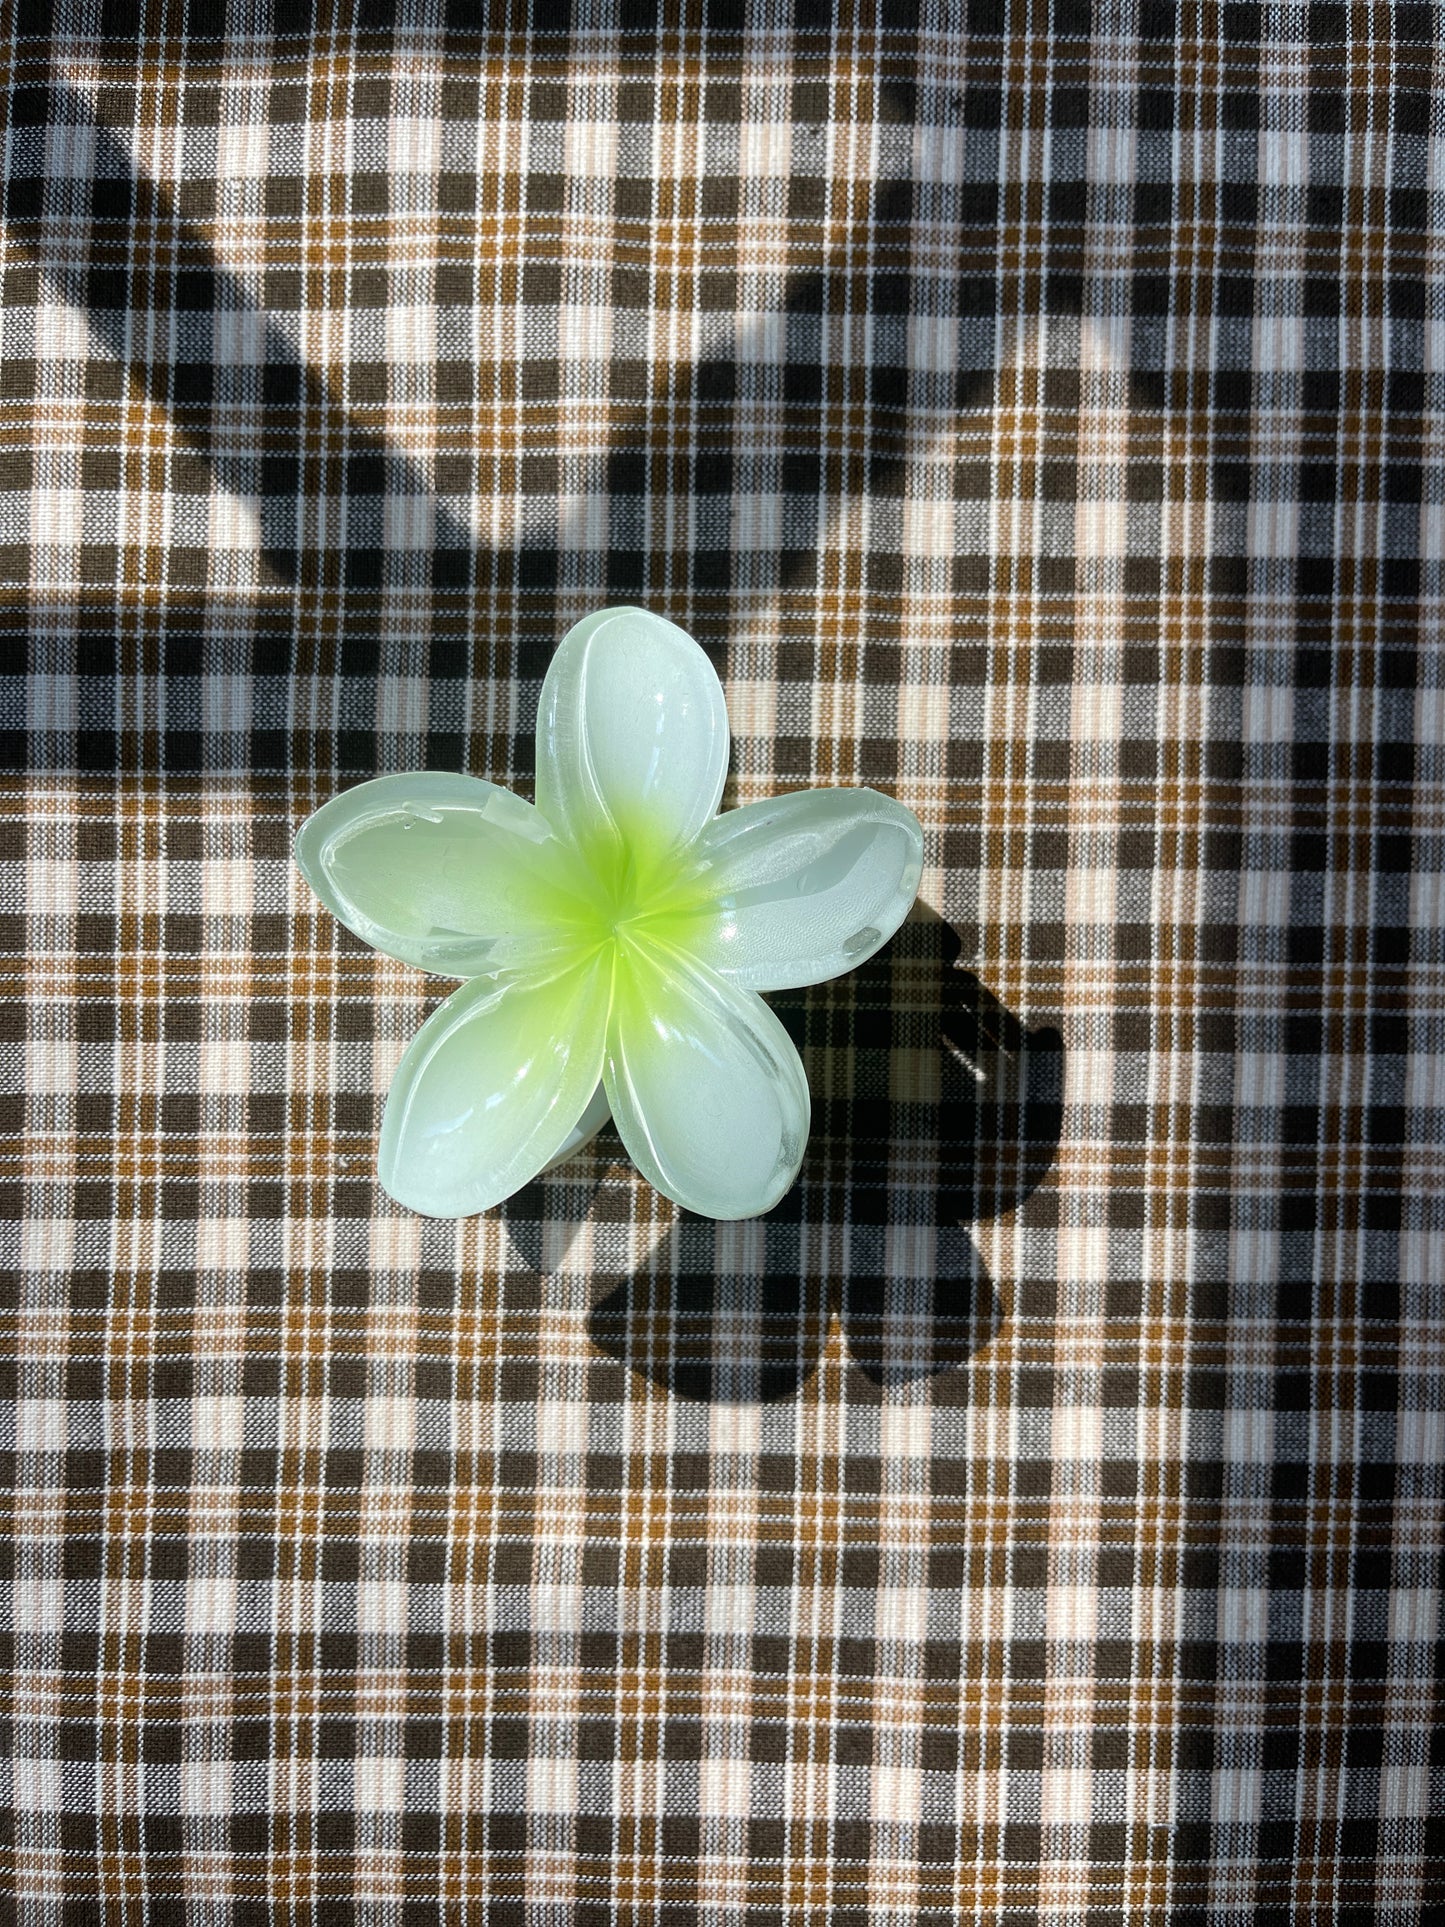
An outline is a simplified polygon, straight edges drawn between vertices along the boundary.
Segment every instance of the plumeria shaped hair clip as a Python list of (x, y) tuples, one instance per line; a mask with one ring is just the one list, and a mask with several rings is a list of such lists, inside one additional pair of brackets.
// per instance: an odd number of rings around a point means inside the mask
[(433, 772), (382, 777), (336, 796), (308, 819), (297, 838), (296, 861), (317, 896), (344, 925), (385, 954), (465, 982), (425, 1023), (404, 1054), (386, 1103), (380, 1141), (379, 1180), (397, 1202), (431, 1216), (467, 1215), (493, 1206), (585, 1143), (611, 1115), (636, 1167), (658, 1190), (695, 1213), (728, 1220), (768, 1211), (796, 1179), (811, 1120), (808, 1084), (795, 1046), (759, 993), (821, 982), (860, 964), (894, 934), (915, 899), (922, 867), (922, 828), (907, 807), (867, 789), (803, 791), (717, 815), (728, 763), (729, 733), (721, 683), (702, 649), (677, 627), (641, 609), (613, 608), (583, 619), (558, 646), (544, 681), (537, 725), (535, 806), (477, 777)]

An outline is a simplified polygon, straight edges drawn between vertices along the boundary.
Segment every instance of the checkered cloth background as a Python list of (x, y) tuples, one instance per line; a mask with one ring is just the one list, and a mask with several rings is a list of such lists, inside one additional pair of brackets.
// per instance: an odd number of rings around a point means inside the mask
[[(1445, 1897), (1445, 649), (1445, 26), (1430, 7), (1183, 0), (686, 0), (316, 9), (238, 0), (6, 0), (0, 343), (0, 664), (3, 668), (0, 1639), (3, 1918), (36, 1923), (916, 1927), (920, 1922), (1421, 1922)], [(729, 803), (809, 785), (873, 784), (919, 813), (929, 849), (919, 912), (855, 979), (775, 999), (808, 1062), (816, 1124), (801, 1182), (765, 1220), (720, 1226), (679, 1215), (633, 1174), (614, 1135), (481, 1219), (426, 1222), (391, 1204), (373, 1177), (380, 1106), (403, 1045), (450, 986), (370, 953), (322, 914), (289, 861), (297, 825), (338, 789), (381, 771), (463, 768), (531, 792), (537, 689), (554, 642), (582, 613), (616, 600), (650, 605), (697, 635), (723, 674), (735, 733)]]

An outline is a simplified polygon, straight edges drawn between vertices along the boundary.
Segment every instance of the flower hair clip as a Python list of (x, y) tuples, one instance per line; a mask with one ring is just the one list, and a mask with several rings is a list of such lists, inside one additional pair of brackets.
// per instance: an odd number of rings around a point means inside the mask
[(611, 1115), (632, 1161), (657, 1190), (699, 1215), (732, 1220), (768, 1211), (795, 1181), (807, 1140), (811, 1104), (803, 1066), (791, 1039), (759, 993), (823, 982), (865, 961), (898, 929), (920, 885), (924, 841), (918, 819), (900, 803), (867, 789), (801, 791), (717, 815), (729, 758), (728, 722), (720, 681), (702, 649), (676, 626), (641, 609), (611, 608), (583, 619), (558, 646), (544, 680), (536, 730), (536, 806), (478, 777), (436, 772), (386, 776), (343, 792), (310, 816), (297, 836), (296, 861), (315, 894), (344, 925), (386, 955), (465, 982), (424, 1024), (404, 1054), (386, 1102), (379, 1149), (379, 1181), (398, 1203), (430, 1216), (459, 1216), (488, 1209), (583, 1145)]

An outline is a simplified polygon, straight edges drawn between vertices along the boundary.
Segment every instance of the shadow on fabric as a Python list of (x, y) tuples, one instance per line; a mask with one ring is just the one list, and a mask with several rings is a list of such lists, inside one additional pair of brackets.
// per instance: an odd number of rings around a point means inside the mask
[[(172, 545), (163, 558), (166, 701), (148, 729), (128, 729), (113, 683), (96, 675), (68, 732), (0, 731), (0, 763), (22, 769), (73, 763), (82, 770), (253, 776), (301, 770), (339, 783), (406, 766), (530, 772), (529, 702), (484, 738), (466, 703), (468, 686), (536, 685), (571, 609), (643, 601), (690, 630), (724, 668), (736, 594), (807, 593), (837, 507), (864, 492), (895, 499), (903, 489), (910, 380), (905, 323), (916, 293), (906, 264), (915, 186), (900, 148), (896, 175), (875, 181), (844, 246), (783, 280), (779, 374), (787, 452), (770, 486), (782, 504), (776, 542), (758, 547), (740, 540), (735, 505), (776, 452), (757, 427), (756, 371), (769, 355), (770, 329), (742, 325), (735, 339), (672, 372), (665, 393), (636, 397), (619, 369), (611, 433), (583, 485), (603, 502), (606, 542), (582, 548), (556, 529), (555, 480), (524, 497), (516, 542), (479, 543), (428, 463), (387, 439), (294, 345), (304, 293), (300, 274), (278, 268), (254, 291), (220, 259), (202, 226), (180, 214), (173, 192), (135, 167), (113, 97), (96, 99), (57, 73), (17, 91), (12, 118), (42, 162), (6, 181), (6, 229), (29, 274), (83, 315), (97, 347), (96, 378), (142, 397), (170, 423), (166, 488), (184, 494), (224, 488), (255, 510), (260, 547), (258, 592), (225, 597), (225, 622), (217, 624), (206, 549)], [(828, 319), (852, 310), (857, 260), (888, 256), (868, 282), (881, 311), (872, 356), (848, 371), (849, 394), (870, 419), (867, 462), (834, 464), (824, 438)], [(658, 482), (649, 459), (663, 414), (692, 397), (691, 442), (667, 490), (714, 533), (664, 557), (647, 533)], [(123, 624), (108, 586), (86, 591), (87, 661), (124, 660)], [(377, 685), (388, 675), (419, 679), (427, 707), (406, 739), (378, 724)], [(216, 727), (201, 711), (195, 678), (244, 677), (247, 727)], [(965, 411), (991, 406), (996, 372), (989, 356), (933, 401)], [(333, 687), (329, 729), (297, 724), (294, 679), (320, 673)], [(879, 79), (879, 123), (906, 128), (918, 108), (911, 83)], [(435, 306), (467, 310), (478, 297), (469, 270), (452, 264), (437, 274)], [(102, 544), (91, 544), (87, 581), (109, 585), (120, 562)], [(164, 235), (166, 268), (137, 265), (136, 232)], [(453, 402), (475, 377), (462, 363), (436, 370)], [(370, 270), (347, 294), (360, 307), (377, 298)], [(84, 205), (83, 244), (55, 208)], [(980, 283), (968, 298), (992, 317), (997, 291)], [(79, 179), (63, 172), (68, 155), (86, 156)], [(803, 217), (813, 208), (803, 182), (793, 191)], [(288, 589), (312, 612), (299, 623)], [(396, 527), (415, 531), (415, 547), (396, 540)]]
[[(775, 1400), (793, 1395), (817, 1363), (835, 1313), (853, 1362), (865, 1381), (884, 1391), (959, 1370), (997, 1333), (1004, 1314), (999, 1298), (966, 1225), (1015, 1209), (1034, 1191), (1054, 1160), (1062, 1125), (1065, 1045), (1056, 1025), (1028, 1028), (959, 962), (959, 938), (935, 913), (921, 905), (888, 946), (847, 978), (770, 999), (803, 1054), (813, 1094), (813, 1131), (798, 1185), (766, 1218), (729, 1226), (681, 1214), (648, 1257), (593, 1305), (588, 1328), (597, 1347), (677, 1395), (719, 1402)], [(509, 1233), (529, 1264), (540, 1269), (547, 1212), (538, 1186), (508, 1206)]]

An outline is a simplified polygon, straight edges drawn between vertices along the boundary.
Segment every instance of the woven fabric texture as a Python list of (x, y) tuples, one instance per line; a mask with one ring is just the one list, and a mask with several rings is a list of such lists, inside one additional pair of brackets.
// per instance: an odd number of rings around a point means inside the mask
[[(725, 1927), (1425, 1921), (1445, 1891), (1445, 134), (1445, 29), (1431, 7), (1176, 0), (711, 0), (316, 10), (241, 0), (7, 0), (0, 256), (0, 1580), (0, 1892), (21, 1925)], [(614, 1134), (480, 1219), (424, 1222), (379, 1192), (373, 1158), (384, 1092), (406, 1041), (452, 986), (367, 951), (319, 910), (289, 860), (296, 827), (340, 788), (383, 771), (462, 768), (531, 793), (536, 696), (556, 639), (604, 602), (645, 603), (696, 635), (722, 674), (735, 733), (728, 805), (811, 785), (871, 784), (918, 812), (929, 852), (918, 912), (854, 978), (772, 1000), (805, 1054), (814, 1132), (799, 1185), (765, 1220), (723, 1225), (681, 1216), (634, 1175)]]

